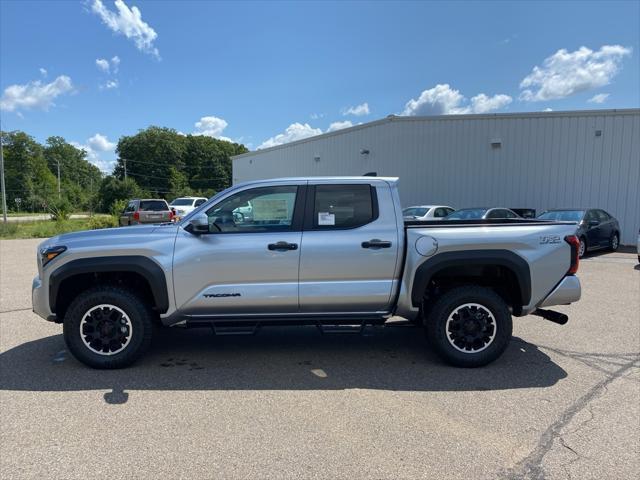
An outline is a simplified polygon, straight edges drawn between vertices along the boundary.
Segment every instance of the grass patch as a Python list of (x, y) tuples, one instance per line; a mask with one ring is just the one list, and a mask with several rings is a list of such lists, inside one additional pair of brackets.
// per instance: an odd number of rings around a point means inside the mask
[(70, 232), (90, 229), (95, 228), (105, 228), (112, 225), (115, 222), (97, 220), (98, 216), (93, 218), (72, 219), (61, 221), (54, 221), (48, 220), (29, 222), (18, 222), (0, 223), (0, 238), (5, 239), (47, 238), (57, 235)]

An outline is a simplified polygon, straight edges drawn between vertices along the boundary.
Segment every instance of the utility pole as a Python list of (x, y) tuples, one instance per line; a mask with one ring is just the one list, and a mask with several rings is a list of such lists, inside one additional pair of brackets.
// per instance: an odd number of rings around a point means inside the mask
[(123, 158), (124, 168), (124, 178), (126, 181), (127, 177), (127, 162), (126, 158)]
[(0, 181), (2, 192), (3, 221), (5, 223), (7, 223), (7, 213), (6, 194), (5, 177), (4, 162), (3, 153), (2, 136), (0, 132)]
[(58, 190), (58, 198), (60, 201), (61, 196), (61, 192), (60, 175), (60, 160), (58, 156), (57, 161), (57, 172)]

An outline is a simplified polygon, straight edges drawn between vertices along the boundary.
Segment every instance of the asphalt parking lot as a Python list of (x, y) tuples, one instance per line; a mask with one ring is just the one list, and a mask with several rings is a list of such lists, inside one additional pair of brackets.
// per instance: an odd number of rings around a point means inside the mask
[(512, 345), (500, 360), (483, 369), (465, 370), (444, 366), (426, 346), (420, 331), (410, 327), (367, 328), (367, 335), (322, 335), (314, 328), (266, 328), (253, 337), (215, 337), (205, 330), (166, 330), (156, 339), (150, 353), (133, 367), (118, 371), (94, 371), (79, 364), (65, 349), (60, 326), (48, 323), (31, 312), (30, 287), (35, 271), (35, 240), (0, 241), (0, 478), (31, 478), (381, 478), (626, 479), (640, 476), (640, 271), (635, 253), (593, 254), (581, 263), (579, 274), (583, 284), (583, 299), (575, 305), (557, 308), (571, 316), (568, 324), (562, 327), (532, 316), (515, 320)]

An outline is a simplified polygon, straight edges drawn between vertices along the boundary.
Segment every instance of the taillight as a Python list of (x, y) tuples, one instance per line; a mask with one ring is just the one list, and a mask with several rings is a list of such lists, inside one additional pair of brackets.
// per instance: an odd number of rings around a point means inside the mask
[(567, 236), (563, 239), (571, 246), (571, 263), (567, 275), (573, 275), (577, 273), (579, 265), (579, 250), (580, 242), (577, 236), (571, 235), (572, 236)]
[(133, 215), (133, 217), (135, 220), (139, 220), (140, 216), (139, 211), (135, 211)]
[(174, 212), (171, 210), (169, 210), (169, 220), (172, 221), (174, 216)]

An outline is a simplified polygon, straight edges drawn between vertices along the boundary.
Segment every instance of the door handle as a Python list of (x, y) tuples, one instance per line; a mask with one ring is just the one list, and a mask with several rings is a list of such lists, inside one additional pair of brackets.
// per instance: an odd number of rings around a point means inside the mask
[(391, 241), (385, 241), (377, 239), (371, 239), (373, 240), (362, 242), (362, 245), (361, 243), (362, 248), (370, 248), (374, 249), (383, 248), (389, 248), (393, 245)]
[(280, 242), (268, 244), (268, 250), (273, 251), (278, 251), (297, 250), (298, 246), (298, 244), (294, 243), (290, 243), (283, 241), (278, 241)]

